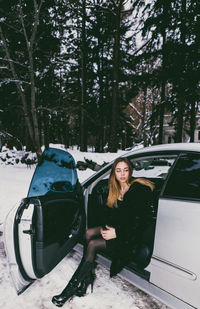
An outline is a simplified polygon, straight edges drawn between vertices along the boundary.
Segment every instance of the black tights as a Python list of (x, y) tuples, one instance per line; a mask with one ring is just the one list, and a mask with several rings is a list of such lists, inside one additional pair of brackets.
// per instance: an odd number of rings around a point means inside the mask
[(95, 258), (97, 252), (102, 251), (104, 251), (106, 248), (106, 242), (102, 237), (100, 231), (101, 227), (96, 227), (86, 230), (85, 237), (86, 243), (84, 249), (84, 254), (85, 260), (90, 262), (94, 262)]

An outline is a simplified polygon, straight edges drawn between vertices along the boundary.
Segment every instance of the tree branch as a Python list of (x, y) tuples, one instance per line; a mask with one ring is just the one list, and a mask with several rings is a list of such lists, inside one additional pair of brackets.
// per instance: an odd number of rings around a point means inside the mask
[[(138, 115), (138, 116), (142, 117), (142, 115), (133, 104), (134, 103), (129, 103), (129, 105), (132, 109), (133, 107), (133, 109)], [(130, 117), (131, 117), (131, 116), (130, 115)]]
[(34, 19), (34, 25), (32, 34), (30, 39), (30, 43), (31, 47), (32, 47), (35, 40), (37, 29), (39, 21), (39, 16), (42, 5), (44, 1), (45, 0), (41, 0), (40, 5), (39, 3), (39, 8), (36, 1), (37, 0), (34, 0), (34, 6), (35, 10)]
[(30, 46), (27, 33), (26, 30), (24, 22), (22, 7), (22, 5), (21, 0), (20, 0), (19, 13), (20, 11), (19, 17), (21, 22), (24, 35), (27, 47), (28, 51), (30, 47)]
[(0, 57), (0, 60), (8, 62), (12, 62), (25, 68), (26, 68), (28, 67), (18, 62), (11, 59), (8, 59)]
[(29, 84), (30, 86), (30, 82), (25, 81), (21, 80), (17, 79), (19, 80), (11, 79), (4, 79), (4, 80), (0, 82), (0, 84), (12, 82), (22, 84)]
[[(116, 16), (116, 13), (111, 10), (111, 9), (107, 7), (103, 7), (99, 5), (96, 5), (96, 7), (97, 7), (103, 11), (109, 12)], [(93, 7), (88, 7), (87, 5), (87, 8), (95, 8)]]
[(150, 42), (151, 42), (152, 38), (148, 39), (150, 40), (146, 40), (148, 41), (146, 42), (138, 49), (136, 51), (133, 55), (134, 56), (142, 49)]
[[(24, 91), (20, 84), (19, 79), (15, 70), (15, 69), (14, 65), (12, 61), (9, 61), (9, 65), (17, 88), (17, 90), (21, 99), (23, 108), (25, 121), (29, 130), (29, 133), (32, 140), (33, 140), (33, 136), (29, 119), (27, 106)], [(3, 45), (7, 59), (8, 60), (12, 59), (11, 58), (10, 54), (5, 37), (4, 36), (1, 26), (0, 27), (0, 37), (3, 42)]]
[[(3, 43), (3, 45), (7, 59), (8, 62), (9, 60), (9, 65), (13, 76), (15, 80), (19, 80), (19, 79), (15, 70), (12, 59), (11, 58), (9, 50), (7, 44), (6, 40), (3, 33), (2, 27), (0, 25), (0, 36)], [(16, 82), (17, 87), (20, 92), (23, 90), (20, 87), (18, 82)]]
[(133, 8), (131, 9), (123, 10), (121, 13), (125, 14), (131, 12), (132, 12), (136, 9)]
[[(22, 34), (22, 32), (18, 29), (13, 26), (10, 25), (4, 21), (1, 20), (1, 24), (2, 23), (7, 26), (7, 27), (12, 29), (16, 31), (17, 33)], [(1, 11), (1, 10), (0, 9), (0, 11)]]
[(114, 0), (110, 0), (110, 1), (115, 7), (116, 9), (117, 7), (117, 6)]

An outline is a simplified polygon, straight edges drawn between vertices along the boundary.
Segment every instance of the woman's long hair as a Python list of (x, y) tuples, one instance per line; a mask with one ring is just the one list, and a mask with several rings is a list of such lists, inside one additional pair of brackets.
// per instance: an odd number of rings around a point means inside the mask
[(128, 158), (124, 158), (120, 157), (115, 160), (112, 166), (110, 175), (109, 180), (109, 192), (107, 200), (107, 203), (108, 207), (117, 207), (117, 200), (120, 194), (120, 189), (121, 189), (119, 181), (116, 179), (115, 175), (115, 171), (116, 167), (119, 162), (124, 162), (128, 165), (129, 173), (128, 184), (130, 185), (135, 182), (138, 182), (144, 185), (149, 186), (152, 191), (154, 190), (154, 184), (150, 181), (144, 178), (136, 178), (132, 177), (133, 168), (132, 164), (129, 160)]

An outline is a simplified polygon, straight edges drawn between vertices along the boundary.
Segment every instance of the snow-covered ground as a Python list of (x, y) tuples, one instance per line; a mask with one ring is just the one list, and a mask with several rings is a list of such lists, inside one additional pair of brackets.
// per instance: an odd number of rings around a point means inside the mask
[[(3, 240), (3, 223), (8, 212), (14, 205), (19, 204), (21, 198), (26, 197), (31, 179), (34, 171), (34, 165), (31, 168), (24, 165), (6, 165), (2, 164), (0, 167), (0, 194), (1, 198), (0, 207), (0, 297), (0, 308), (9, 309), (54, 309), (57, 307), (51, 303), (52, 296), (60, 292), (70, 278), (80, 261), (80, 257), (77, 253), (73, 252), (65, 258), (56, 267), (53, 271), (40, 280), (36, 282), (20, 296), (17, 296), (13, 286), (8, 272)], [(77, 309), (77, 308), (92, 309), (109, 309), (107, 308), (118, 309), (122, 308), (129, 309), (167, 309), (167, 307), (117, 276), (117, 277), (110, 279), (108, 270), (98, 264), (96, 272), (97, 278), (94, 287), (94, 291), (91, 295), (89, 288), (86, 297), (76, 297), (64, 305), (64, 308)], [(84, 161), (84, 157), (100, 164), (111, 161), (124, 152), (114, 154), (108, 153), (104, 154), (88, 153), (81, 153), (75, 149), (68, 150), (74, 157), (76, 161), (80, 160)], [(81, 182), (95, 172), (88, 169), (85, 171), (77, 171)]]

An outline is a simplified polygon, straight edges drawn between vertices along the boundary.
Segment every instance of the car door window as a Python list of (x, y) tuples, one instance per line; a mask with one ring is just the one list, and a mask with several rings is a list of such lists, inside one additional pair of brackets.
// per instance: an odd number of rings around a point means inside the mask
[(155, 199), (156, 200), (157, 200), (159, 196), (164, 183), (167, 176), (171, 167), (172, 167), (177, 157), (177, 155), (174, 155), (170, 156), (154, 156), (135, 159), (131, 160), (133, 164), (133, 177), (138, 178), (146, 178), (150, 180), (154, 183), (155, 187), (154, 191)]
[(200, 199), (200, 154), (192, 153), (185, 154), (181, 154), (177, 162), (167, 183), (163, 196), (171, 197), (175, 198), (192, 199)]
[(176, 156), (168, 157), (164, 157), (158, 156), (160, 157), (155, 156), (157, 157), (151, 157), (143, 158), (135, 160), (132, 160), (133, 166), (133, 176), (136, 177), (156, 178), (165, 179), (168, 173), (176, 158)]
[(40, 161), (39, 162), (33, 177), (28, 194), (28, 197), (40, 196), (59, 193), (73, 192), (75, 188), (78, 178), (74, 159), (68, 152), (62, 151), (58, 149), (52, 148), (48, 148), (50, 149), (45, 150)]

